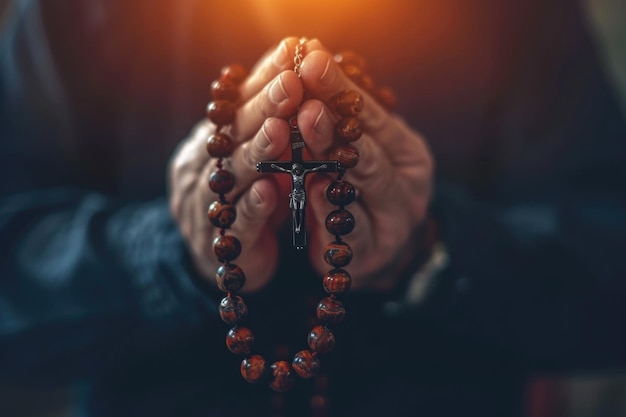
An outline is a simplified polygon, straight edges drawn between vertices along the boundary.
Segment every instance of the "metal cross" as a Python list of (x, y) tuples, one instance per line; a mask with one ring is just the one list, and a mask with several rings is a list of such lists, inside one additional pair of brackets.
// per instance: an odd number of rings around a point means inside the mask
[(305, 144), (297, 124), (296, 115), (289, 120), (290, 130), (291, 152), (291, 161), (266, 161), (257, 163), (257, 171), (263, 173), (286, 173), (291, 174), (292, 180), (292, 189), (289, 195), (289, 206), (292, 210), (293, 226), (293, 246), (298, 249), (303, 249), (307, 244), (305, 220), (305, 207), (306, 203), (305, 178), (308, 173), (315, 172), (339, 172), (341, 168), (340, 162), (334, 161), (303, 161), (302, 151)]

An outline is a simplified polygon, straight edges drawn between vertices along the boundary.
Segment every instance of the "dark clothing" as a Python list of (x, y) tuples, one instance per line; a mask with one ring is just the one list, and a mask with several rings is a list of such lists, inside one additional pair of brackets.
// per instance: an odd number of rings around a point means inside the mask
[[(167, 162), (179, 142), (203, 115), (210, 85), (222, 65), (235, 61), (251, 66), (270, 44), (296, 31), (319, 39), (332, 50), (353, 49), (365, 56), (377, 81), (398, 91), (398, 113), (427, 138), (437, 164), (437, 186), (431, 214), (439, 221), (451, 264), (437, 277), (424, 302), (389, 313), (387, 302), (401, 299), (402, 289), (390, 294), (352, 293), (347, 301), (347, 320), (336, 329), (337, 348), (322, 359), (333, 415), (522, 416), (525, 382), (536, 371), (617, 370), (625, 365), (626, 266), (621, 258), (626, 247), (626, 129), (579, 9), (573, 1), (518, 2), (444, 0), (429, 5), (401, 0), (393, 8), (355, 10), (336, 25), (324, 25), (324, 17), (300, 11), (280, 29), (260, 24), (264, 16), (251, 6), (210, 5), (204, 0), (21, 1), (18, 16), (8, 24), (1, 51), (0, 244), (0, 365), (4, 380), (80, 381), (80, 408), (89, 416), (199, 416), (264, 415), (280, 400), (265, 387), (246, 384), (238, 374), (239, 360), (224, 347), (225, 326), (215, 314), (220, 295), (205, 287), (192, 269), (186, 249), (167, 208), (165, 181)], [(287, 346), (286, 359), (305, 346), (310, 316), (323, 293), (317, 276), (308, 270), (306, 257), (284, 247), (282, 269), (268, 289), (247, 298), (259, 352), (274, 358), (276, 345)], [(304, 416), (316, 382), (303, 380), (284, 399), (289, 415)], [(289, 11), (297, 2), (276, 2)]]

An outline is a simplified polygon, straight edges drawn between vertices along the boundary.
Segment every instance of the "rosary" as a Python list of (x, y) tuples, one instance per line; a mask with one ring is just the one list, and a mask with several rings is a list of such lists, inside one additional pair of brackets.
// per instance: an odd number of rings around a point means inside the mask
[[(323, 277), (323, 288), (329, 294), (317, 304), (316, 314), (320, 323), (308, 331), (307, 348), (296, 353), (291, 362), (280, 360), (270, 364), (264, 357), (252, 351), (255, 340), (252, 330), (241, 324), (249, 313), (243, 298), (235, 294), (242, 289), (246, 280), (244, 271), (233, 262), (241, 253), (241, 244), (235, 236), (225, 233), (236, 221), (236, 210), (234, 204), (226, 199), (226, 194), (233, 189), (235, 182), (233, 174), (223, 168), (223, 159), (230, 156), (234, 149), (233, 140), (221, 130), (234, 121), (236, 111), (235, 102), (239, 96), (238, 89), (248, 72), (238, 64), (224, 67), (220, 78), (212, 83), (211, 94), (213, 100), (207, 107), (208, 118), (217, 126), (215, 132), (207, 139), (207, 152), (217, 160), (217, 170), (210, 175), (209, 187), (219, 198), (209, 206), (208, 215), (210, 222), (220, 230), (213, 243), (213, 250), (222, 265), (216, 270), (217, 287), (226, 294), (219, 304), (219, 313), (222, 320), (231, 327), (226, 336), (226, 346), (234, 354), (243, 355), (240, 371), (244, 379), (252, 384), (266, 379), (271, 388), (278, 392), (288, 391), (294, 384), (297, 376), (305, 379), (317, 376), (321, 365), (319, 356), (328, 353), (335, 347), (335, 337), (330, 327), (343, 321), (346, 311), (339, 297), (350, 289), (352, 278), (344, 268), (352, 261), (352, 248), (341, 238), (353, 230), (355, 223), (354, 215), (344, 207), (354, 201), (356, 194), (354, 186), (343, 179), (346, 170), (355, 167), (359, 160), (358, 150), (350, 143), (359, 139), (363, 132), (358, 117), (364, 106), (362, 97), (358, 92), (350, 90), (339, 92), (331, 103), (340, 119), (334, 128), (335, 143), (329, 154), (329, 159), (322, 161), (304, 160), (302, 154), (305, 143), (298, 127), (296, 114), (289, 119), (291, 152), (291, 161), (266, 161), (257, 163), (257, 171), (264, 173), (285, 173), (291, 175), (292, 188), (289, 198), (292, 220), (293, 246), (298, 250), (306, 247), (305, 207), (306, 203), (305, 180), (308, 173), (337, 173), (336, 179), (327, 188), (326, 196), (329, 202), (339, 207), (329, 213), (325, 222), (326, 229), (334, 238), (325, 248), (323, 258), (331, 268)], [(388, 108), (393, 106), (393, 96), (388, 89), (376, 87), (369, 76), (364, 73), (362, 59), (351, 53), (343, 53), (338, 61), (343, 70), (355, 83), (369, 92)], [(299, 77), (306, 39), (302, 37), (295, 50), (293, 70)]]

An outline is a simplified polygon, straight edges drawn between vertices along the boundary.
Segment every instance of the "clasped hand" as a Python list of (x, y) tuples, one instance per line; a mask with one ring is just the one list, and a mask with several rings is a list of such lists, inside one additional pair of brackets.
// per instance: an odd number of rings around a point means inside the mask
[[(223, 162), (236, 178), (235, 188), (226, 197), (237, 206), (237, 218), (230, 232), (239, 238), (244, 249), (235, 262), (247, 273), (246, 291), (258, 291), (272, 279), (280, 260), (277, 238), (278, 229), (292, 218), (287, 203), (292, 181), (284, 175), (260, 175), (255, 168), (258, 161), (290, 159), (290, 137), (287, 119), (297, 112), (298, 124), (306, 144), (306, 156), (316, 159), (326, 159), (333, 142), (333, 129), (339, 117), (329, 104), (336, 94), (347, 89), (359, 91), (364, 99), (365, 105), (359, 117), (365, 133), (353, 144), (360, 152), (360, 162), (343, 177), (357, 188), (357, 199), (347, 207), (354, 215), (356, 226), (344, 239), (352, 248), (355, 257), (347, 268), (353, 279), (352, 288), (392, 289), (403, 270), (415, 254), (415, 231), (426, 215), (432, 188), (433, 162), (424, 140), (398, 117), (388, 112), (369, 95), (345, 76), (330, 54), (318, 40), (311, 40), (306, 43), (299, 77), (293, 70), (293, 58), (298, 38), (287, 38), (263, 56), (253, 68), (247, 80), (241, 85), (239, 106), (234, 123), (226, 131), (238, 145), (232, 155)], [(217, 127), (207, 120), (198, 124), (173, 157), (169, 173), (171, 210), (188, 244), (198, 271), (212, 281), (219, 263), (212, 249), (212, 243), (219, 230), (212, 226), (207, 217), (207, 207), (218, 197), (208, 187), (208, 178), (216, 168), (216, 160), (206, 153), (206, 139)], [(311, 173), (307, 180), (307, 226), (309, 233), (309, 255), (312, 264), (321, 275), (330, 269), (323, 259), (324, 247), (334, 239), (325, 228), (326, 215), (336, 207), (326, 200), (326, 188), (334, 179), (327, 174)]]

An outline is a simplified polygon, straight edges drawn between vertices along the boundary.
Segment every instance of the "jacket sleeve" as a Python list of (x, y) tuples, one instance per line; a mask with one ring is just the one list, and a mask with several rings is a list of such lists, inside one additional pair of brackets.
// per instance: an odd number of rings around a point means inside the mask
[[(64, 154), (71, 111), (46, 34), (40, 2), (17, 2), (14, 17), (6, 22), (0, 55), (0, 246), (3, 254), (0, 258), (0, 365), (3, 378), (36, 375), (70, 377), (103, 369), (127, 353), (156, 351), (181, 338), (190, 337), (215, 316), (215, 306), (203, 296), (192, 281), (196, 277), (181, 237), (169, 213), (165, 198), (128, 198), (100, 186)], [(104, 148), (115, 148), (115, 141), (109, 138)], [(85, 146), (93, 146), (89, 136), (83, 135)], [(145, 180), (163, 182), (162, 176)], [(103, 165), (109, 161), (102, 156)]]
[(0, 204), (0, 244), (3, 255), (0, 261), (0, 347), (4, 376), (23, 375), (33, 372), (57, 376), (96, 371), (123, 353), (163, 348), (174, 340), (189, 336), (201, 329), (208, 317), (215, 316), (215, 308), (193, 283), (193, 273), (182, 241), (164, 200), (122, 205), (114, 203), (101, 195), (60, 188), (20, 194), (4, 198)]

